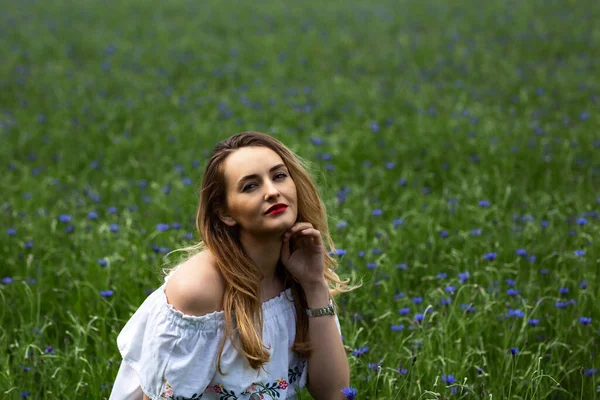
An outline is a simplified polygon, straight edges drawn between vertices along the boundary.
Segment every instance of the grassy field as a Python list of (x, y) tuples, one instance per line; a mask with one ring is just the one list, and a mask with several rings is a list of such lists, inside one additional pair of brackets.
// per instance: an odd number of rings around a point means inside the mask
[(165, 253), (199, 240), (194, 225), (198, 191), (208, 153), (216, 142), (243, 130), (258, 130), (275, 136), (315, 166), (315, 177), (327, 207), (342, 276), (364, 281), (363, 288), (339, 298), (341, 325), (358, 399), (597, 399), (599, 390), (600, 198), (600, 5), (596, 0), (532, 1), (288, 1), (58, 1), (0, 0), (0, 399), (107, 399), (121, 360), (116, 347), (116, 335), (147, 295), (160, 285)]

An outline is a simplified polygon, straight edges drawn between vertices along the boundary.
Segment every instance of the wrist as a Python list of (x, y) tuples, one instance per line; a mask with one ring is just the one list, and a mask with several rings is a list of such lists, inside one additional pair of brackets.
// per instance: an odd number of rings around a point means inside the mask
[(315, 283), (308, 285), (303, 285), (302, 287), (306, 296), (307, 304), (308, 308), (317, 308), (326, 307), (329, 303), (329, 289), (327, 284), (324, 280), (321, 282)]

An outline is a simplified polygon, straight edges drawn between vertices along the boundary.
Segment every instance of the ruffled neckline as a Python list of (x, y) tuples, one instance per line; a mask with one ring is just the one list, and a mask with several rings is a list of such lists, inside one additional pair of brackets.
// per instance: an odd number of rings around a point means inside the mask
[[(163, 303), (172, 315), (180, 319), (193, 322), (205, 322), (213, 320), (221, 321), (225, 322), (225, 310), (218, 310), (199, 316), (190, 315), (174, 308), (174, 306), (167, 302), (165, 291), (166, 283), (157, 290)], [(292, 288), (287, 288), (278, 295), (265, 301), (262, 303), (263, 321), (265, 321), (283, 309), (291, 306), (293, 301)]]

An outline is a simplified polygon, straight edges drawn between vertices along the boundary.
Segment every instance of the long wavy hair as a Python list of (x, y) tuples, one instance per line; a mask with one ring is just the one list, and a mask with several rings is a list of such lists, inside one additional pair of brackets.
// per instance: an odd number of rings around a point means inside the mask
[[(253, 370), (263, 369), (270, 356), (262, 341), (263, 315), (259, 292), (263, 272), (245, 253), (240, 242), (238, 226), (230, 227), (219, 219), (219, 212), (226, 210), (227, 201), (224, 162), (230, 154), (241, 148), (249, 146), (260, 146), (269, 148), (280, 156), (294, 181), (297, 190), (298, 212), (297, 222), (309, 222), (320, 232), (326, 249), (332, 254), (336, 251), (329, 232), (325, 207), (311, 178), (309, 164), (290, 150), (276, 138), (260, 132), (241, 132), (217, 143), (206, 166), (202, 182), (196, 220), (196, 226), (201, 238), (198, 244), (173, 251), (186, 251), (188, 260), (194, 255), (207, 249), (211, 252), (225, 281), (223, 304), (225, 316), (225, 335), (220, 345), (217, 363), (218, 371), (225, 376), (221, 368), (221, 359), (226, 337), (230, 340), (235, 349), (246, 357)], [(308, 327), (308, 318), (304, 311), (307, 307), (307, 299), (301, 286), (278, 260), (277, 273), (284, 283), (284, 288), (291, 288), (296, 312), (296, 333), (292, 350), (307, 359), (312, 351)], [(359, 288), (362, 284), (350, 287), (348, 278), (342, 282), (336, 272), (338, 264), (326, 251), (324, 273), (334, 305), (337, 307), (336, 295)], [(162, 270), (168, 276), (176, 267)]]

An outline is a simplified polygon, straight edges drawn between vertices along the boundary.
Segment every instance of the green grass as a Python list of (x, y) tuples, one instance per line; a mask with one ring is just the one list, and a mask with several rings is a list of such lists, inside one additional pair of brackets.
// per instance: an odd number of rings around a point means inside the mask
[[(340, 319), (346, 347), (370, 347), (362, 356), (348, 354), (354, 386), (360, 399), (510, 398), (515, 399), (597, 399), (599, 338), (600, 189), (599, 84), (600, 8), (597, 1), (368, 1), (295, 2), (171, 1), (0, 1), (0, 274), (0, 399), (36, 399), (107, 398), (120, 362), (115, 340), (119, 331), (151, 290), (159, 286), (164, 252), (193, 243), (197, 193), (207, 157), (216, 142), (243, 130), (258, 130), (275, 136), (319, 169), (315, 178), (325, 199), (335, 246), (346, 251), (340, 258), (340, 276), (366, 281), (362, 288), (340, 298)], [(158, 233), (158, 223), (181, 223), (181, 228)], [(453, 375), (457, 383), (442, 382), (443, 376)], [(469, 278), (461, 283), (458, 273), (469, 271)], [(580, 316), (593, 318), (590, 325), (580, 323)], [(419, 324), (414, 315), (425, 313)]]

